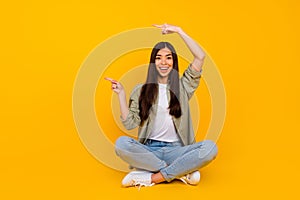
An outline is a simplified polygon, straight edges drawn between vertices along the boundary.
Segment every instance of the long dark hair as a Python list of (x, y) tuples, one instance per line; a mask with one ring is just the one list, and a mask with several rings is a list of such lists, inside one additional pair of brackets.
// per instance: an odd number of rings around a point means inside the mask
[(143, 125), (144, 121), (148, 118), (150, 109), (155, 101), (158, 95), (158, 82), (157, 78), (158, 74), (155, 63), (156, 56), (159, 50), (164, 48), (168, 48), (172, 52), (173, 64), (173, 69), (170, 73), (168, 77), (169, 88), (170, 92), (169, 113), (177, 118), (181, 117), (181, 109), (179, 99), (179, 76), (178, 61), (178, 57), (174, 48), (170, 43), (166, 42), (158, 42), (152, 50), (150, 58), (150, 63), (148, 69), (147, 79), (145, 84), (142, 86), (141, 93), (139, 99), (139, 107), (140, 111), (139, 114), (141, 121), (141, 125)]

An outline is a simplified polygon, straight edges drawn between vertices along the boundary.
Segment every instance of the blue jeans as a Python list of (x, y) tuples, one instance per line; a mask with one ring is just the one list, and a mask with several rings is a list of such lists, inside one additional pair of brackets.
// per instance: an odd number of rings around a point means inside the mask
[(149, 171), (154, 172), (161, 172), (166, 181), (170, 182), (174, 179), (179, 178), (189, 173), (197, 170), (206, 165), (210, 162), (216, 157), (217, 153), (217, 149), (216, 144), (212, 141), (206, 140), (189, 145), (184, 146), (179, 142), (165, 142), (154, 140), (147, 140), (145, 144), (139, 142), (132, 138), (126, 136), (122, 136), (117, 139), (115, 147), (116, 154), (123, 160), (131, 166), (135, 168)]

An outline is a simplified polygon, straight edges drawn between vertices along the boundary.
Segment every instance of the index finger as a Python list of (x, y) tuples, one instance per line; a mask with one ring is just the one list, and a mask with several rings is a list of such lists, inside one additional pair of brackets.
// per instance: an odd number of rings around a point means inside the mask
[(111, 78), (107, 77), (106, 77), (103, 79), (110, 81), (112, 83), (117, 83), (117, 81)]
[(152, 26), (159, 28), (163, 28), (163, 25), (161, 25), (153, 24)]

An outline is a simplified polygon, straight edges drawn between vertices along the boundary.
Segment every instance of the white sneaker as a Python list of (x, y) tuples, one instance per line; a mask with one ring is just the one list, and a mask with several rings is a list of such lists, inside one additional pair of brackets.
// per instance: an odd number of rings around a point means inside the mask
[(142, 186), (153, 186), (154, 184), (155, 183), (151, 183), (151, 176), (153, 173), (146, 171), (132, 171), (125, 176), (122, 181), (122, 186), (126, 187), (135, 186), (139, 186), (139, 189)]
[(191, 173), (187, 174), (184, 176), (178, 179), (180, 180), (186, 184), (195, 185), (197, 185), (200, 181), (200, 173), (197, 169), (197, 171), (195, 171)]

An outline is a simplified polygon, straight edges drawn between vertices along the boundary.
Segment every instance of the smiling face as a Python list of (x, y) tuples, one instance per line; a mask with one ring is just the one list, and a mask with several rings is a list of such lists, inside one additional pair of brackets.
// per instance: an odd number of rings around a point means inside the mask
[(155, 60), (156, 69), (158, 73), (158, 75), (157, 79), (159, 83), (163, 83), (166, 84), (168, 80), (168, 77), (173, 68), (173, 61), (172, 52), (167, 48), (163, 48), (158, 51), (156, 55)]

